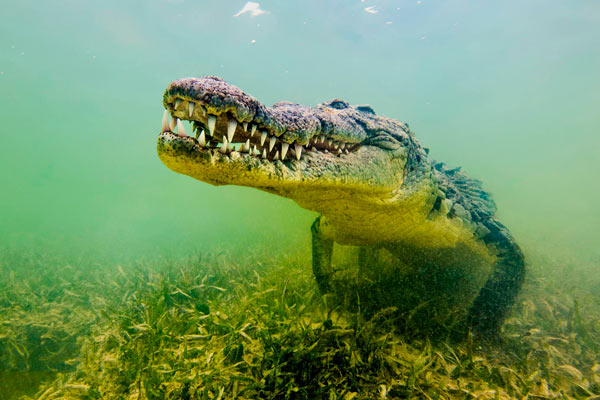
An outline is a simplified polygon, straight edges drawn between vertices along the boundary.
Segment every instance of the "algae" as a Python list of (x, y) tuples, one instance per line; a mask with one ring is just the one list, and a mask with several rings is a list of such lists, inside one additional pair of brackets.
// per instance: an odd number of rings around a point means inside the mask
[[(427, 399), (600, 398), (600, 319), (593, 284), (574, 290), (556, 277), (541, 278), (544, 269), (533, 269), (518, 302), (502, 329), (499, 342), (485, 343), (469, 337), (459, 342), (410, 327), (400, 322), (406, 316), (393, 307), (367, 312), (362, 307), (349, 307), (335, 295), (320, 296), (304, 257), (293, 255), (271, 259), (256, 253), (243, 257), (219, 254), (204, 254), (189, 258), (122, 265), (68, 265), (33, 254), (3, 257), (0, 272), (0, 379), (10, 397), (26, 399), (326, 399), (422, 398)], [(360, 289), (350, 284), (348, 291)]]

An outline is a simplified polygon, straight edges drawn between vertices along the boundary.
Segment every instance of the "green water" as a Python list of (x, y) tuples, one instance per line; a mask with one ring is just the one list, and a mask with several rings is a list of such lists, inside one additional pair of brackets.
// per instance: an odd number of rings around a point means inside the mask
[[(233, 18), (245, 2), (88, 2), (84, 1), (42, 2), (23, 1), (4, 5), (0, 39), (0, 79), (2, 123), (0, 225), (2, 240), (17, 245), (33, 243), (59, 248), (98, 249), (121, 254), (137, 254), (169, 248), (251, 241), (275, 235), (288, 244), (303, 239), (313, 217), (290, 202), (244, 188), (215, 188), (172, 173), (159, 163), (154, 148), (162, 111), (161, 94), (170, 81), (183, 76), (217, 75), (245, 89), (267, 105), (282, 99), (312, 105), (338, 96), (352, 103), (370, 103), (378, 113), (406, 121), (436, 158), (463, 167), (472, 175), (482, 179), (495, 196), (503, 220), (522, 241), (560, 252), (572, 250), (581, 255), (596, 251), (600, 230), (598, 170), (593, 162), (600, 146), (598, 105), (600, 100), (600, 15), (597, 2), (450, 2), (416, 1), (380, 2), (263, 2), (260, 7), (269, 13), (253, 17), (248, 13)], [(366, 13), (363, 8), (375, 5), (376, 14)]]
[(203, 250), (249, 252), (255, 247), (270, 248), (269, 258), (299, 250), (309, 262), (309, 226), (316, 216), (291, 202), (250, 188), (212, 186), (169, 171), (157, 158), (155, 147), (162, 111), (162, 93), (169, 81), (186, 76), (218, 75), (269, 105), (283, 99), (311, 106), (336, 97), (354, 104), (370, 104), (377, 113), (407, 122), (435, 159), (462, 166), (471, 176), (481, 179), (495, 197), (501, 221), (508, 226), (530, 258), (587, 266), (592, 280), (600, 262), (600, 167), (600, 4), (596, 1), (378, 1), (260, 1), (263, 15), (237, 14), (246, 1), (39, 1), (3, 2), (0, 29), (0, 251), (46, 253), (66, 260), (83, 255), (114, 264), (127, 260), (188, 256)]

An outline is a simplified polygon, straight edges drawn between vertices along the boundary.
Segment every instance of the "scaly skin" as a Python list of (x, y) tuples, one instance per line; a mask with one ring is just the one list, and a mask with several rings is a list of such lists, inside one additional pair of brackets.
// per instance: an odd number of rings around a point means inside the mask
[[(415, 266), (432, 265), (466, 269), (474, 278), (474, 285), (464, 290), (469, 305), (467, 321), (472, 330), (483, 335), (495, 332), (518, 292), (524, 275), (524, 257), (507, 230), (495, 217), (495, 206), (488, 193), (482, 190), (479, 182), (469, 178), (458, 169), (447, 169), (443, 164), (431, 161), (406, 124), (378, 115), (368, 106), (352, 106), (338, 99), (311, 108), (283, 101), (268, 108), (246, 93), (216, 77), (179, 79), (170, 84), (163, 97), (165, 112), (162, 131), (158, 139), (158, 154), (163, 163), (172, 170), (215, 185), (236, 185), (249, 186), (292, 199), (302, 207), (322, 214), (313, 225), (313, 270), (321, 292), (329, 292), (332, 274), (331, 259), (334, 244), (360, 246), (360, 262), (364, 268), (377, 268), (377, 255), (385, 251), (404, 264)], [(177, 119), (192, 120), (197, 138), (187, 136), (179, 127), (174, 134)], [(232, 148), (232, 143), (242, 143), (242, 148)]]

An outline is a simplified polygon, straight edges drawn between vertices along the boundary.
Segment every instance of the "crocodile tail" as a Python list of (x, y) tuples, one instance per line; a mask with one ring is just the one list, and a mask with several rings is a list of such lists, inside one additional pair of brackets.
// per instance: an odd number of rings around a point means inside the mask
[(496, 205), (490, 193), (484, 190), (480, 181), (469, 177), (458, 168), (450, 169), (442, 162), (433, 164), (433, 170), (439, 182), (439, 187), (445, 198), (451, 201), (453, 205), (448, 214), (450, 218), (459, 216), (472, 224), (476, 238), (482, 241), (496, 252), (497, 258), (494, 270), (469, 309), (468, 318), (468, 323), (472, 330), (480, 336), (484, 337), (497, 334), (501, 323), (514, 302), (522, 284), (525, 273), (525, 262), (523, 253), (506, 227), (498, 221), (495, 215), (496, 211)]
[(523, 253), (507, 229), (494, 217), (482, 222), (490, 232), (482, 238), (489, 246), (496, 248), (497, 258), (495, 269), (469, 309), (468, 322), (474, 333), (484, 337), (497, 333), (505, 316), (514, 302), (523, 282), (525, 273), (525, 261)]

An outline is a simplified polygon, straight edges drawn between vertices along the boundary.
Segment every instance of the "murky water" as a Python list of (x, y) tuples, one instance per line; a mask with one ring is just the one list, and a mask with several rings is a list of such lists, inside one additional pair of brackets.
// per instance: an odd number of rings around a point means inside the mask
[[(3, 3), (0, 30), (0, 135), (0, 250), (16, 272), (15, 285), (21, 285), (19, 254), (35, 254), (40, 268), (49, 269), (85, 258), (85, 265), (132, 263), (136, 260), (174, 259), (195, 256), (205, 250), (243, 255), (263, 250), (265, 262), (292, 254), (309, 266), (310, 226), (316, 215), (287, 200), (249, 188), (211, 186), (171, 172), (158, 160), (155, 147), (162, 113), (162, 94), (169, 81), (186, 76), (218, 75), (269, 105), (283, 99), (311, 106), (336, 97), (354, 104), (370, 104), (376, 112), (409, 123), (420, 142), (431, 149), (431, 157), (463, 168), (494, 194), (501, 220), (508, 226), (531, 260), (567, 266), (582, 284), (596, 282), (600, 253), (599, 169), (596, 161), (600, 147), (600, 4), (592, 0), (575, 2), (385, 1), (263, 1), (243, 12), (244, 1), (192, 1), (176, 0), (141, 2), (67, 0), (54, 2), (24, 1)], [(537, 275), (558, 277), (562, 273), (540, 267)]]

